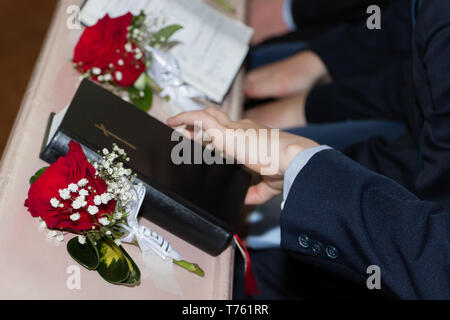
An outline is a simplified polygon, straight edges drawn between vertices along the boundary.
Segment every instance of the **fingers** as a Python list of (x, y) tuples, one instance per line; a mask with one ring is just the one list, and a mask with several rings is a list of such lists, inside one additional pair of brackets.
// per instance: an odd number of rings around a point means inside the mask
[(206, 112), (205, 110), (200, 110), (202, 111), (197, 111), (183, 112), (173, 117), (167, 119), (167, 124), (172, 127), (176, 127), (184, 125), (193, 126), (200, 125), (203, 130), (207, 130), (211, 128), (220, 128), (223, 126), (219, 122), (210, 112)]
[(256, 185), (249, 188), (246, 196), (245, 203), (247, 205), (259, 205), (264, 203), (271, 199), (277, 195), (281, 192), (280, 190), (276, 190), (271, 187), (265, 182), (263, 181)]
[(228, 124), (231, 120), (227, 114), (220, 110), (216, 107), (209, 107), (205, 109), (205, 113), (206, 112), (212, 116), (219, 122), (224, 126)]
[(251, 98), (267, 98), (279, 95), (279, 81), (277, 76), (278, 68), (274, 67), (274, 65), (269, 65), (264, 67), (259, 68), (253, 71), (248, 74), (245, 80), (244, 89), (246, 95)]
[(264, 98), (289, 96), (298, 93), (307, 91), (318, 81), (328, 74), (326, 67), (322, 60), (313, 51), (305, 50), (283, 60), (257, 69), (249, 73), (245, 81), (245, 92), (249, 98)]

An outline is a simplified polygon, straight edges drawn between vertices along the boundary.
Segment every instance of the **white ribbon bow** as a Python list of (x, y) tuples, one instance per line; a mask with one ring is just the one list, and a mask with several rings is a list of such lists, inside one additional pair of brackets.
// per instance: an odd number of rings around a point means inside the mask
[(192, 99), (195, 98), (205, 98), (204, 94), (195, 88), (187, 84), (182, 80), (181, 69), (175, 57), (168, 53), (146, 45), (145, 50), (152, 55), (152, 63), (148, 73), (150, 76), (162, 90), (159, 97), (169, 97), (172, 103), (185, 111), (203, 110), (203, 107)]
[(130, 191), (136, 193), (136, 200), (134, 204), (128, 206), (129, 213), (127, 217), (127, 225), (121, 223), (120, 226), (128, 233), (119, 240), (124, 242), (131, 243), (136, 239), (137, 242), (142, 252), (144, 253), (150, 249), (164, 260), (168, 258), (177, 261), (183, 260), (181, 256), (177, 251), (172, 248), (171, 244), (160, 235), (146, 227), (139, 224), (137, 218), (139, 211), (145, 197), (146, 192), (145, 187), (139, 185), (137, 186), (132, 186)]

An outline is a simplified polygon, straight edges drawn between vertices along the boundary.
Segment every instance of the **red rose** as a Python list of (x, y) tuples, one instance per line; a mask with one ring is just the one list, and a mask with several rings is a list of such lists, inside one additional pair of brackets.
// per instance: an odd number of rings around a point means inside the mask
[(97, 81), (99, 76), (111, 76), (111, 80), (121, 87), (128, 87), (133, 85), (142, 73), (146, 70), (145, 57), (144, 52), (133, 43), (127, 39), (128, 29), (134, 17), (130, 12), (122, 16), (113, 19), (106, 15), (94, 25), (85, 29), (74, 50), (74, 56), (73, 61), (80, 72), (84, 73), (95, 68), (100, 69), (100, 74), (93, 73), (93, 79)]
[[(95, 176), (96, 171), (92, 165), (88, 162), (82, 149), (78, 143), (71, 141), (69, 144), (69, 151), (66, 156), (61, 157), (46, 170), (36, 181), (30, 188), (25, 205), (33, 217), (41, 217), (46, 223), (48, 228), (53, 229), (64, 229), (72, 231), (77, 231), (90, 230), (104, 215), (104, 213), (111, 214), (115, 208), (115, 200), (103, 201), (108, 203), (98, 204), (99, 197), (97, 197), (97, 206), (94, 202), (95, 196), (100, 196), (104, 194), (108, 197), (107, 190), (107, 186), (104, 180)], [(98, 210), (97, 214), (92, 214), (88, 210), (90, 206), (95, 206)], [(68, 190), (70, 184), (72, 191)]]

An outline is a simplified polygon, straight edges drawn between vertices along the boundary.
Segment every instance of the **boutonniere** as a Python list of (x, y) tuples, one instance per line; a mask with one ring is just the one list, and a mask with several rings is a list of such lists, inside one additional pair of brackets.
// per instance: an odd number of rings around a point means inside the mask
[(88, 78), (101, 84), (143, 110), (148, 111), (152, 104), (154, 91), (159, 94), (162, 90), (149, 75), (147, 71), (152, 65), (152, 54), (146, 49), (150, 47), (166, 52), (177, 43), (169, 41), (173, 34), (183, 27), (176, 24), (169, 25), (157, 30), (153, 30), (158, 23), (156, 18), (150, 26), (146, 14), (142, 12), (136, 16), (130, 13), (116, 18), (111, 18), (107, 15), (92, 26), (85, 28), (75, 48), (72, 62), (75, 69), (81, 73), (83, 78)]
[(161, 259), (170, 259), (176, 264), (200, 276), (204, 276), (203, 270), (197, 265), (183, 260), (181, 256), (164, 238), (138, 223), (137, 214), (145, 194), (145, 188), (136, 182), (136, 176), (124, 166), (129, 160), (124, 150), (114, 145), (112, 151), (104, 149), (99, 156), (99, 161), (88, 161), (81, 147), (77, 142), (71, 141), (67, 155), (58, 159), (55, 163), (38, 171), (30, 180), (31, 185), (25, 205), (33, 217), (39, 218), (42, 226), (49, 229), (49, 235), (55, 237), (60, 241), (64, 241), (64, 235), (70, 233), (77, 235), (67, 242), (67, 251), (80, 264), (90, 270), (95, 270), (107, 281), (115, 284), (134, 285), (140, 281), (140, 270), (121, 243), (131, 243), (139, 246), (143, 252), (153, 250)]

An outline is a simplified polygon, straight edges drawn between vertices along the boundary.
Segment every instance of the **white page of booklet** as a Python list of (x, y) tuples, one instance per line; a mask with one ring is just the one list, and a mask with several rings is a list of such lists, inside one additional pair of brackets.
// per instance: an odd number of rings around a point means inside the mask
[(182, 73), (183, 80), (206, 94), (209, 98), (218, 103), (222, 102), (247, 54), (253, 30), (242, 23), (228, 17), (206, 4), (198, 0), (135, 0), (131, 1), (125, 0), (88, 0), (80, 14), (81, 21), (88, 26), (94, 24), (107, 13), (113, 18), (124, 14), (129, 11), (136, 15), (143, 9), (150, 18), (161, 17), (165, 20), (163, 25), (179, 24), (184, 27), (170, 39), (181, 43), (174, 47), (171, 52), (179, 62)]

